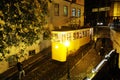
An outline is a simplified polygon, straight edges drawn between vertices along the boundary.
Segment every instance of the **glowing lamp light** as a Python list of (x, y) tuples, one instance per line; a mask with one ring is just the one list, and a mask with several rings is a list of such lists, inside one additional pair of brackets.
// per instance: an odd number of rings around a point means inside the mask
[(97, 40), (97, 36), (95, 36), (94, 39), (95, 43)]
[(57, 50), (58, 46), (58, 45), (56, 45), (55, 47)]
[(65, 41), (65, 43), (64, 43), (67, 48), (70, 44), (70, 42), (69, 41)]

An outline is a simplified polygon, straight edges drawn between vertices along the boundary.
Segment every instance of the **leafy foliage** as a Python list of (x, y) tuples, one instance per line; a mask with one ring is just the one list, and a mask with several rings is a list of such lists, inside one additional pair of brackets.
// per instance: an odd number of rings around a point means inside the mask
[(29, 45), (33, 44), (36, 40), (40, 39), (39, 35), (43, 29), (43, 25), (46, 24), (46, 18), (48, 9), (46, 8), (48, 8), (48, 4), (46, 0), (1, 0), (0, 3), (0, 53), (3, 53), (4, 49), (9, 46), (18, 46), (20, 42), (22, 42), (28, 45)]

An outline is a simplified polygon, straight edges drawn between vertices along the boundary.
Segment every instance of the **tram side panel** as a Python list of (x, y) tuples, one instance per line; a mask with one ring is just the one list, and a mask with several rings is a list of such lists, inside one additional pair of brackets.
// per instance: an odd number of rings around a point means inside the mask
[(62, 62), (66, 61), (67, 51), (65, 46), (64, 48), (64, 44), (57, 42), (53, 42), (52, 45), (52, 59), (55, 60)]
[[(82, 46), (90, 42), (91, 36), (90, 32), (91, 34), (91, 29), (89, 28), (85, 29), (76, 30), (68, 31), (62, 31), (64, 32), (58, 31), (53, 31), (52, 34), (56, 36), (53, 36), (52, 39), (52, 59), (55, 60), (62, 62), (65, 62), (67, 58), (68, 55), (73, 54)], [(69, 41), (69, 46), (65, 46), (65, 41)]]

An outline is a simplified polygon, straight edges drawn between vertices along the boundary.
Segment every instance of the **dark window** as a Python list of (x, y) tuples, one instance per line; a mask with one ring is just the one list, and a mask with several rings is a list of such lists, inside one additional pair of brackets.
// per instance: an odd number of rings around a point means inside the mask
[(55, 16), (59, 16), (59, 4), (55, 3), (54, 6), (54, 14)]
[(72, 3), (76, 3), (76, 0), (72, 0)]

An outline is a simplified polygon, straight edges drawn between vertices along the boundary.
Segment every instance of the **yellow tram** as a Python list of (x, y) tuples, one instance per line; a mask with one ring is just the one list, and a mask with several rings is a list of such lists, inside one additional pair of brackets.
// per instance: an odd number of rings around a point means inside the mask
[(89, 43), (93, 36), (93, 28), (85, 28), (83, 29), (76, 30), (62, 31), (52, 31), (52, 59), (55, 60), (62, 62), (65, 62), (67, 58), (68, 55), (72, 54), (78, 50), (81, 46), (86, 44)]

